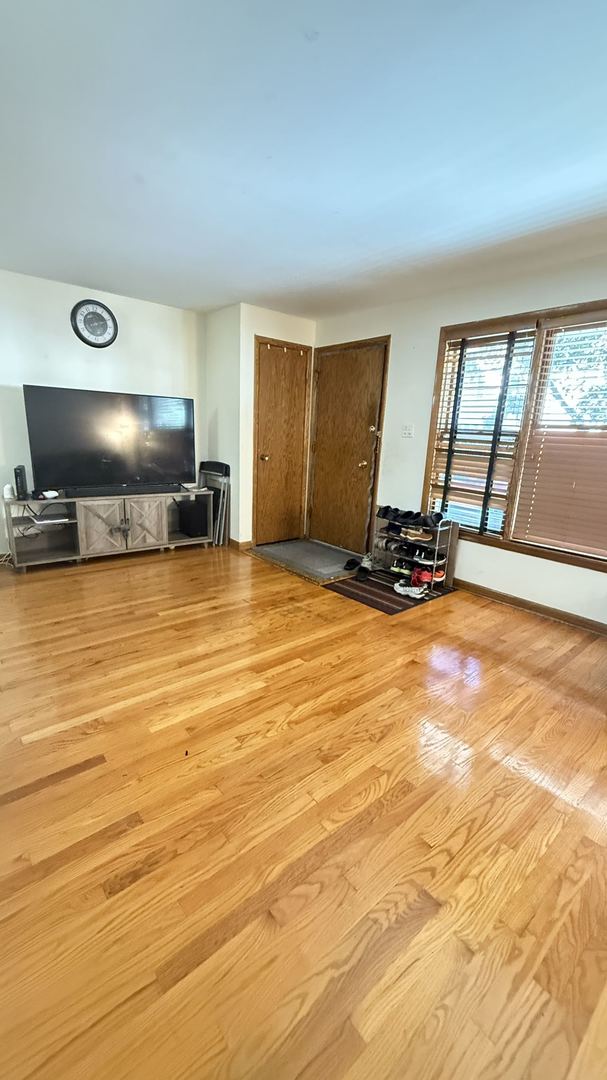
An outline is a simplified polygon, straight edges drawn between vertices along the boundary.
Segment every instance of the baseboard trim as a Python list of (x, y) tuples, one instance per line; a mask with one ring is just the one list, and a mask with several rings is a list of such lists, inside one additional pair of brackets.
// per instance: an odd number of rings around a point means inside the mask
[(541, 616), (561, 622), (599, 634), (607, 635), (607, 624), (589, 619), (575, 614), (539, 604), (529, 600), (494, 590), (478, 584), (455, 578), (454, 585), (458, 588), (500, 603), (530, 611)]
[(239, 542), (234, 539), (230, 538), (229, 542), (229, 546), (234, 549), (241, 551), (246, 551), (250, 549), (253, 545), (253, 541), (249, 541)]

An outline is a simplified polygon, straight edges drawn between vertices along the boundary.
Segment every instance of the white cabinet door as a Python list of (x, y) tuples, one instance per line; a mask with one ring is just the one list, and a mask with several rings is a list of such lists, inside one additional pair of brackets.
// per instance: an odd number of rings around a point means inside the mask
[(125, 550), (126, 546), (126, 539), (122, 528), (124, 520), (124, 499), (77, 501), (78, 536), (81, 556), (110, 554)]
[(150, 547), (161, 547), (167, 545), (167, 512), (166, 499), (161, 497), (125, 498), (125, 508), (126, 522), (129, 529), (128, 536), (128, 548), (133, 549), (142, 549)]

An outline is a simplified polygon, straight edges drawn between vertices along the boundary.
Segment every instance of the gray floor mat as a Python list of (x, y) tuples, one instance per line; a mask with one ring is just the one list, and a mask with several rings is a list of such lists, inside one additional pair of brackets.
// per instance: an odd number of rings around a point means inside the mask
[(252, 547), (252, 553), (273, 563), (312, 579), (324, 582), (347, 576), (343, 566), (350, 557), (361, 558), (350, 551), (312, 540), (293, 540)]

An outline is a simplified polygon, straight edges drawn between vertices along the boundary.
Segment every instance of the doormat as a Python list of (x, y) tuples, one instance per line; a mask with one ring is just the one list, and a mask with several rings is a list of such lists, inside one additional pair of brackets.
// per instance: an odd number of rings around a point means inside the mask
[(413, 608), (418, 607), (456, 590), (449, 587), (441, 587), (440, 591), (422, 598), (414, 598), (397, 594), (393, 588), (394, 576), (380, 572), (373, 572), (365, 581), (360, 581), (355, 578), (333, 582), (326, 584), (324, 588), (356, 601), (388, 615), (396, 615)]
[(310, 539), (301, 539), (267, 544), (254, 547), (249, 550), (249, 554), (261, 558), (307, 579), (321, 584), (345, 577), (344, 563), (354, 555), (350, 551)]

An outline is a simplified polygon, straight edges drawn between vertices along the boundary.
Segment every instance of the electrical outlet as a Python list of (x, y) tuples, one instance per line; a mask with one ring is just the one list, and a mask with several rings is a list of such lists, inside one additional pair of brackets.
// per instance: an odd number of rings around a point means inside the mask
[(407, 424), (402, 426), (401, 431), (401, 437), (404, 439), (412, 439), (414, 436), (414, 424)]

